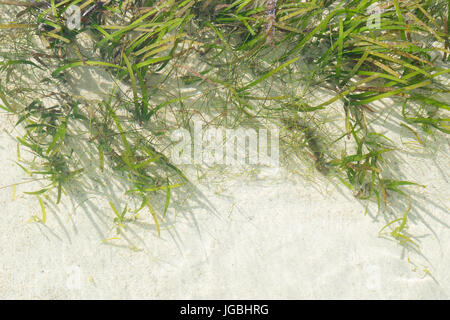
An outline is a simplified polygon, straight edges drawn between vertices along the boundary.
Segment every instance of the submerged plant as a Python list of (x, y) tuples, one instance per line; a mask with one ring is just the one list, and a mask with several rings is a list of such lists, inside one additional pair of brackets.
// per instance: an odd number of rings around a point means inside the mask
[[(160, 234), (160, 220), (165, 218), (173, 190), (187, 182), (181, 170), (173, 165), (165, 152), (172, 128), (189, 127), (189, 120), (200, 114), (207, 124), (233, 127), (242, 124), (262, 125), (275, 124), (286, 132), (281, 141), (286, 154), (294, 152), (329, 179), (337, 179), (352, 191), (357, 199), (376, 201), (380, 210), (388, 208), (390, 198), (395, 194), (410, 201), (406, 186), (416, 185), (391, 174), (389, 160), (399, 150), (377, 118), (381, 104), (390, 99), (400, 107), (398, 124), (412, 132), (421, 144), (421, 135), (449, 134), (448, 72), (449, 43), (448, 36), (449, 5), (447, 1), (414, 0), (377, 2), (370, 0), (259, 1), (253, 0), (217, 1), (213, 0), (155, 1), (148, 0), (124, 1), (65, 0), (28, 4), (0, 1), (17, 9), (17, 17), (2, 26), (2, 42), (11, 41), (15, 45), (2, 51), (0, 93), (3, 108), (17, 116), (26, 133), (17, 140), (35, 156), (30, 166), (40, 166), (29, 174), (44, 176), (50, 183), (38, 195), (56, 190), (57, 204), (66, 185), (85, 174), (81, 154), (88, 145), (96, 145), (95, 161), (102, 173), (106, 164), (126, 176), (130, 185), (127, 193), (139, 199), (140, 205), (133, 210), (136, 215), (146, 207), (154, 219), (155, 227)], [(72, 93), (69, 83), (77, 69), (99, 67), (113, 78), (114, 86), (100, 102), (94, 103)], [(404, 234), (407, 220), (403, 210), (393, 208), (394, 220), (386, 228), (401, 222), (390, 234), (402, 244), (414, 242)], [(66, 13), (71, 6), (77, 6), (81, 15), (80, 28), (68, 29)], [(22, 77), (32, 73), (36, 81), (54, 86), (54, 90), (24, 87)], [(117, 225), (122, 228), (127, 207), (121, 214), (111, 203)], [(374, 28), (370, 7), (379, 6), (379, 24)], [(159, 193), (164, 200), (159, 211), (154, 208), (151, 199)], [(194, 87), (194, 93), (186, 94), (184, 89)], [(72, 147), (78, 142), (82, 148)]]

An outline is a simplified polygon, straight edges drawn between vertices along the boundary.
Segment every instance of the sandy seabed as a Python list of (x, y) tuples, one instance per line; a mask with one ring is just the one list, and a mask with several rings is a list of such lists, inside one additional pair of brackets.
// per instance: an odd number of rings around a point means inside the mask
[[(355, 200), (351, 193), (324, 182), (317, 183), (295, 178), (283, 172), (277, 172), (277, 179), (245, 176), (230, 178), (220, 184), (204, 179), (196, 182), (197, 191), (210, 205), (170, 208), (177, 222), (162, 228), (161, 238), (157, 237), (154, 226), (144, 223), (130, 223), (127, 241), (103, 241), (111, 230), (111, 219), (101, 213), (111, 211), (106, 200), (91, 200), (98, 206), (90, 207), (73, 203), (49, 209), (46, 225), (28, 220), (40, 210), (36, 197), (23, 195), (23, 191), (30, 191), (27, 185), (18, 185), (14, 201), (12, 187), (0, 188), (2, 222), (0, 226), (0, 298), (62, 299), (93, 298), (217, 299), (301, 299), (308, 298), (447, 299), (450, 293), (450, 236), (448, 208), (449, 143), (445, 140), (439, 149), (431, 155), (414, 157), (406, 153), (405, 176), (428, 187), (420, 190), (423, 222), (411, 223), (424, 255), (412, 255), (396, 243), (376, 236), (384, 223), (375, 216), (365, 215), (365, 205)], [(16, 145), (13, 128), (14, 118), (2, 114), (0, 147), (2, 187), (20, 182), (27, 176), (16, 164)]]
[[(254, 175), (229, 176), (218, 181), (213, 171), (205, 178), (197, 179), (195, 168), (188, 168), (187, 175), (198, 189), (194, 192), (203, 201), (174, 203), (169, 210), (170, 223), (163, 225), (159, 238), (151, 219), (131, 222), (121, 239), (104, 240), (115, 236), (108, 199), (113, 195), (120, 199), (124, 190), (115, 185), (91, 194), (84, 201), (68, 200), (58, 207), (50, 205), (46, 224), (30, 222), (31, 216), (41, 214), (37, 199), (22, 192), (35, 190), (26, 184), (19, 183), (28, 177), (16, 163), (15, 118), (2, 113), (0, 117), (0, 189), (0, 299), (312, 299), (448, 299), (450, 295), (450, 242), (449, 189), (450, 150), (448, 137), (434, 144), (434, 151), (403, 152), (401, 168), (403, 177), (427, 187), (415, 189), (417, 218), (410, 221), (412, 234), (416, 235), (422, 254), (408, 251), (392, 240), (378, 237), (378, 232), (386, 223), (373, 205), (366, 216), (366, 204), (355, 199), (354, 194), (319, 177), (310, 179), (293, 175), (283, 168), (273, 171), (267, 170)], [(381, 111), (380, 118), (392, 111), (388, 106)], [(13, 184), (18, 184), (13, 197)]]

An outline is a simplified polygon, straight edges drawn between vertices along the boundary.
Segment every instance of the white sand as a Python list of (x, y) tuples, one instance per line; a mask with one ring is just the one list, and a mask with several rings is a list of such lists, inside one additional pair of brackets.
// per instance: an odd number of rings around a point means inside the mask
[[(406, 154), (409, 164), (402, 167), (413, 180), (429, 186), (419, 192), (424, 197), (420, 204), (427, 213), (421, 213), (430, 229), (425, 228), (422, 223), (413, 224), (412, 234), (420, 235), (421, 248), (429, 262), (415, 255), (410, 258), (419, 266), (416, 272), (399, 245), (376, 236), (383, 223), (364, 215), (365, 207), (345, 191), (339, 191), (322, 181), (308, 182), (299, 177), (258, 180), (243, 177), (232, 179), (220, 185), (201, 181), (197, 187), (216, 209), (184, 206), (178, 208), (176, 223), (163, 229), (160, 239), (151, 222), (129, 223), (128, 238), (139, 250), (133, 251), (124, 239), (101, 244), (101, 240), (111, 235), (111, 211), (106, 200), (92, 200), (96, 209), (79, 207), (69, 221), (74, 205), (59, 208), (56, 215), (50, 213), (46, 225), (26, 222), (34, 214), (41, 215), (36, 197), (24, 196), (21, 192), (34, 190), (24, 185), (17, 187), (17, 199), (12, 201), (12, 187), (0, 189), (1, 213), (0, 235), (2, 242), (0, 249), (0, 298), (206, 298), (381, 298), (448, 298), (450, 293), (450, 275), (448, 271), (450, 260), (450, 236), (448, 206), (448, 145), (446, 141), (436, 155), (423, 158)], [(16, 144), (4, 130), (1, 136), (2, 186), (18, 182), (27, 176), (14, 164)], [(2, 116), (1, 127), (10, 129), (12, 120)], [(433, 277), (425, 276), (423, 266), (428, 267)]]

